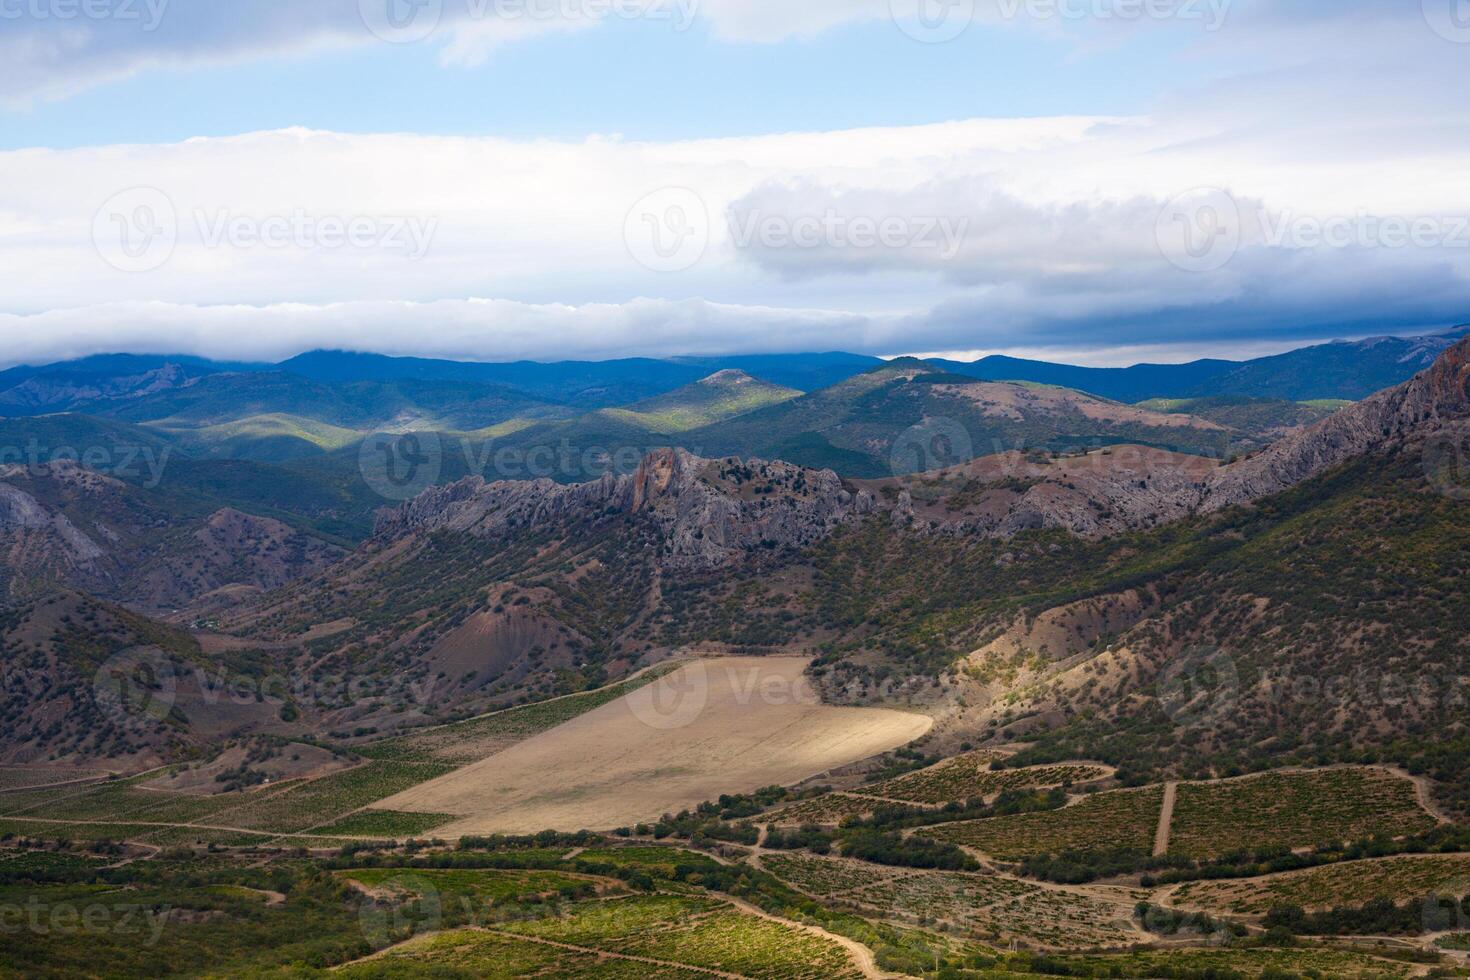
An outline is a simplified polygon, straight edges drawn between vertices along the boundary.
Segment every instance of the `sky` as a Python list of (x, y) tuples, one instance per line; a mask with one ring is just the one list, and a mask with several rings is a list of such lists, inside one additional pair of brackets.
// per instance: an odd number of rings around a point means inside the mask
[(278, 359), (317, 347), (490, 360), (838, 350), (872, 353), (1014, 354), (1096, 364), (1254, 356), (1328, 338), (1431, 332), (1470, 320), (1470, 3), (1465, 0), (274, 0), (0, 0), (0, 364), (37, 363), (104, 351), (189, 353), (231, 359)]

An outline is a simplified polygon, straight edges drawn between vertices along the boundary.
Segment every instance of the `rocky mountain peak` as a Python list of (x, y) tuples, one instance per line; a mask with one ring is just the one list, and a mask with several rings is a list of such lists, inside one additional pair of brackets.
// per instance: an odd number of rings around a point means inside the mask
[(1470, 337), (1446, 349), (1431, 366), (1407, 382), (1377, 394), (1271, 446), (1260, 454), (1223, 468), (1215, 474), (1204, 495), (1201, 510), (1213, 511), (1280, 492), (1361, 454), (1378, 450), (1392, 443), (1434, 431), (1449, 422), (1470, 418)]

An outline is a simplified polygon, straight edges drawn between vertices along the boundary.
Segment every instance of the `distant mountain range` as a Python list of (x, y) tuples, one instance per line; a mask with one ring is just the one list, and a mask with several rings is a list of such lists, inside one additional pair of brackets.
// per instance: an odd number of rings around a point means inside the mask
[[(1462, 327), (1441, 336), (1326, 344), (1249, 362), (1202, 361), (1184, 365), (1097, 369), (993, 357), (974, 362), (893, 360), (838, 353), (590, 362), (486, 364), (320, 351), (275, 364), (226, 363), (176, 356), (107, 355), (0, 372), (0, 466), (71, 459), (135, 487), (169, 493), (200, 519), (226, 509), (278, 521), (342, 547), (366, 538), (384, 501), (360, 472), (363, 448), (378, 431), (432, 433), (438, 452), (430, 482), (443, 485), (471, 476), (510, 480), (547, 476), (565, 484), (594, 479), (610, 468), (625, 472), (651, 450), (675, 446), (699, 455), (778, 459), (860, 480), (943, 466), (1003, 451), (1063, 452), (1128, 443), (1222, 459), (1252, 453), (1374, 391), (1405, 381), (1468, 330)], [(133, 573), (120, 567), (106, 573), (114, 580)], [(101, 464), (79, 458), (91, 451)]]
[[(117, 412), (121, 404), (222, 374), (279, 374), (333, 386), (362, 382), (451, 382), (505, 387), (532, 399), (564, 406), (573, 413), (620, 406), (663, 395), (725, 369), (741, 371), (770, 384), (807, 393), (829, 387), (883, 364), (879, 358), (842, 352), (543, 363), (535, 362), (481, 363), (315, 350), (276, 364), (217, 362), (189, 356), (114, 354), (0, 372), (0, 415), (21, 416), (77, 411), (99, 414)], [(1203, 360), (1177, 365), (1142, 364), (1126, 368), (1091, 368), (997, 356), (972, 361), (930, 360), (945, 371), (985, 381), (1024, 381), (1072, 388), (1117, 401), (1234, 396), (1301, 401), (1325, 399), (1357, 400), (1409, 378), (1470, 330), (1470, 324), (1436, 335), (1410, 338), (1390, 337), (1323, 344), (1249, 361)]]

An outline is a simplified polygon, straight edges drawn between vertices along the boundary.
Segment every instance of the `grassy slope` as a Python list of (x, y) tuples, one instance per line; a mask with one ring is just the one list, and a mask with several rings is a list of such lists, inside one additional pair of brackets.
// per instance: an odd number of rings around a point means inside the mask
[(612, 418), (662, 433), (682, 432), (722, 421), (800, 397), (800, 391), (766, 383), (737, 372), (723, 372), (673, 392), (619, 409), (607, 409), (604, 414)]
[(746, 454), (812, 465), (838, 465), (841, 474), (864, 479), (891, 474), (890, 452), (896, 440), (911, 428), (933, 420), (949, 421), (965, 431), (973, 456), (1024, 447), (1056, 449), (1127, 442), (1161, 446), (1215, 455), (1226, 452), (1225, 433), (1184, 427), (1167, 427), (1128, 422), (1098, 422), (1079, 413), (1023, 410), (1019, 418), (1000, 413), (989, 414), (966, 398), (939, 388), (980, 384), (973, 379), (941, 372), (920, 362), (898, 361), (824, 390), (686, 433), (686, 442), (702, 446), (707, 454)]
[(1351, 403), (1342, 401), (1295, 402), (1282, 400), (1222, 396), (1205, 398), (1151, 400), (1138, 403), (1138, 407), (1158, 412), (1188, 414), (1221, 424), (1255, 436), (1268, 436), (1281, 429), (1308, 425), (1317, 422)]

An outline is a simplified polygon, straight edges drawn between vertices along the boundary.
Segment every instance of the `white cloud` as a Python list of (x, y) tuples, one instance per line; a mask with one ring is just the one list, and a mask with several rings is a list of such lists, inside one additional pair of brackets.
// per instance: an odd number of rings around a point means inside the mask
[[(479, 139), (287, 130), (173, 144), (0, 152), (0, 309), (19, 314), (90, 307), (113, 333), (149, 309), (196, 311), (200, 331), (231, 329), (253, 343), (288, 347), (293, 317), (313, 343), (333, 343), (343, 310), (382, 326), (384, 344), (397, 310), (416, 345), (439, 335), (418, 329), (435, 310), (475, 310), (467, 322), (536, 357), (635, 349), (702, 350), (704, 343), (896, 349), (1156, 344), (1365, 332), (1389, 321), (1409, 326), (1470, 318), (1470, 250), (1454, 241), (1454, 222), (1470, 213), (1470, 114), (1450, 80), (1467, 78), (1466, 48), (1436, 37), (1418, 17), (1369, 13), (1380, 46), (1370, 50), (1337, 12), (1269, 18), (1270, 8), (1241, 1), (1228, 27), (1199, 45), (1177, 92), (1148, 117), (966, 120), (933, 125), (652, 143), (597, 136), (580, 141)], [(1230, 262), (1202, 274), (1166, 262), (1155, 235), (1166, 200), (1200, 186), (1228, 190), (1243, 209), (1242, 246)], [(625, 236), (634, 203), (665, 187), (692, 190), (709, 222), (709, 244), (675, 274), (640, 266)], [(232, 33), (205, 18), (221, 44), (180, 47), (191, 58), (228, 47), (347, 39), (357, 10), (321, 0), (256, 23), (244, 15)], [(1270, 226), (1286, 216), (1313, 221), (1437, 220), (1446, 241), (1408, 247), (1369, 243), (1307, 249), (1269, 241)], [(116, 255), (120, 232), (173, 214), (177, 239), (161, 262)], [(776, 9), (751, 0), (706, 0), (702, 11), (731, 36), (757, 37)], [(854, 245), (852, 224), (892, 219), (914, 230), (927, 218), (965, 232), (934, 243), (916, 234), (877, 246)], [(777, 218), (788, 231), (816, 222), (823, 230), (813, 244), (743, 235), (753, 218)], [(507, 36), (486, 25), (484, 39), (461, 33), (441, 48), (447, 59), (472, 60)], [(8, 319), (0, 345), (15, 350), (61, 320)], [(135, 193), (117, 215), (102, 208), (116, 193), (154, 187), (165, 203), (142, 212)], [(818, 30), (841, 8), (817, 2), (787, 29)], [(1326, 63), (1310, 38), (1343, 41)], [(882, 8), (856, 5), (851, 17), (887, 16)], [(744, 318), (751, 328), (726, 335), (715, 328)], [(356, 246), (336, 241), (365, 219)], [(65, 313), (73, 333), (88, 314)], [(311, 12), (313, 30), (290, 30)], [(509, 305), (467, 304), (478, 295)]]

